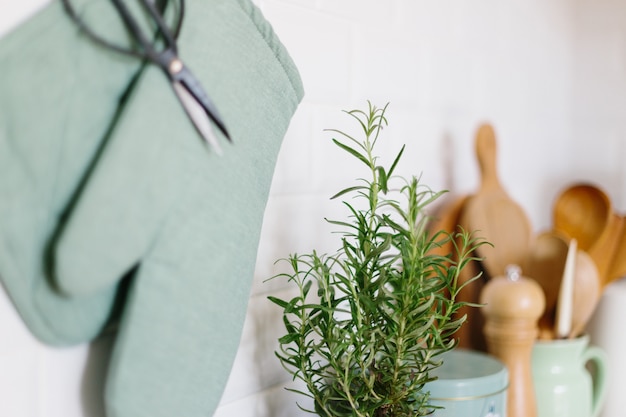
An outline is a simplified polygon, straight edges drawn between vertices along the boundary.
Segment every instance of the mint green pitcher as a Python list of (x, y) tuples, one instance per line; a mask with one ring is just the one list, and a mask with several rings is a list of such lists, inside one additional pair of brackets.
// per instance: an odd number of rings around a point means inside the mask
[[(589, 346), (589, 337), (585, 335), (575, 339), (570, 339), (547, 341), (537, 341), (533, 347), (532, 358), (532, 372), (537, 405), (537, 417), (597, 417), (604, 402), (607, 385), (607, 361), (605, 353), (599, 347)], [(586, 364), (592, 364), (593, 373), (587, 369)]]

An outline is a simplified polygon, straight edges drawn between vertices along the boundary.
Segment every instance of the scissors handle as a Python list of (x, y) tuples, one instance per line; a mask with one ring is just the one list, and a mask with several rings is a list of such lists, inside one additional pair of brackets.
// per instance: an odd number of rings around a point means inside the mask
[[(160, 64), (161, 60), (159, 58), (160, 53), (156, 51), (151, 42), (138, 25), (123, 1), (119, 0), (111, 0), (118, 11), (124, 23), (133, 36), (137, 41), (148, 58), (153, 61)], [(141, 4), (148, 10), (151, 16), (156, 21), (158, 32), (164, 39), (166, 43), (166, 50), (173, 50), (176, 54), (176, 43), (172, 36), (170, 31), (166, 26), (160, 14), (156, 9), (153, 3), (147, 0), (141, 0)]]
[[(157, 9), (153, 1), (149, 0), (142, 0), (142, 3), (156, 23), (159, 32), (163, 37), (165, 39), (166, 45), (176, 53), (177, 53), (177, 48), (176, 41), (172, 33), (167, 26), (161, 14)], [(184, 6), (184, 1), (180, 3)]]
[[(71, 0), (62, 0), (63, 5), (67, 14), (75, 24), (79, 27), (81, 31), (97, 44), (125, 55), (134, 56), (138, 58), (144, 59), (148, 58), (152, 59), (155, 57), (148, 57), (145, 51), (137, 51), (136, 48), (129, 48), (117, 45), (107, 40), (93, 31), (79, 15), (73, 7)], [(177, 16), (171, 30), (167, 29), (167, 25), (162, 26), (167, 30), (161, 31), (164, 37), (169, 35), (169, 39), (177, 39), (180, 33), (185, 12), (185, 0), (179, 0), (178, 2), (174, 2), (178, 10)], [(163, 21), (162, 15), (159, 13), (158, 9), (154, 7), (154, 1), (149, 2), (157, 12)], [(126, 16), (131, 16), (128, 12)], [(135, 24), (138, 31), (140, 29)]]
[[(123, 53), (133, 55), (143, 59), (147, 59), (159, 66), (167, 75), (175, 90), (177, 95), (183, 94), (185, 98), (182, 102), (191, 120), (208, 144), (214, 143), (207, 137), (213, 135), (207, 127), (209, 120), (220, 130), (229, 141), (232, 141), (225, 125), (214, 104), (204, 90), (200, 82), (184, 64), (178, 56), (176, 38), (179, 32), (184, 10), (184, 0), (180, 0), (180, 7), (178, 20), (174, 33), (166, 24), (161, 11), (157, 7), (154, 0), (140, 0), (141, 5), (148, 13), (157, 28), (156, 36), (163, 40), (164, 46), (163, 50), (157, 50), (144, 31), (133, 17), (124, 0), (111, 0), (127, 29), (136, 43), (135, 49), (127, 50), (108, 43), (98, 36), (94, 34), (76, 14), (70, 3), (70, 0), (63, 0), (66, 10), (70, 16), (88, 36), (98, 43)], [(181, 92), (182, 88), (186, 92)]]

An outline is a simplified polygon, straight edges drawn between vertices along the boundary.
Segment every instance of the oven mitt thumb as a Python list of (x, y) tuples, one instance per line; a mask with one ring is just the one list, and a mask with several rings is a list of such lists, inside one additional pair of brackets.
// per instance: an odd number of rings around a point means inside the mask
[[(56, 345), (76, 343), (91, 339), (100, 331), (108, 318), (115, 293), (114, 288), (86, 297), (70, 299), (59, 295), (53, 286), (48, 250), (64, 220), (65, 215), (116, 113), (123, 94), (141, 63), (97, 47), (83, 37), (63, 12), (61, 2), (55, 1), (17, 28), (0, 39), (0, 280), (17, 310), (33, 334), (43, 342)], [(96, 28), (110, 33), (125, 33), (118, 23), (119, 19), (95, 3), (88, 7), (88, 16), (98, 16)], [(76, 6), (86, 2), (75, 1)]]
[[(83, 192), (56, 247), (56, 266), (59, 287), (70, 296), (89, 295), (110, 287), (126, 272), (137, 264), (153, 243), (165, 219), (197, 171), (220, 166), (221, 170), (211, 171), (216, 178), (238, 175), (236, 165), (224, 165), (223, 160), (203, 142), (176, 98), (167, 78), (154, 66), (149, 66), (141, 82), (141, 89), (134, 92)], [(270, 26), (247, 0), (206, 0), (189, 2), (186, 17), (178, 43), (181, 58), (200, 81), (217, 106), (234, 141), (232, 145), (220, 137), (224, 155), (239, 158), (239, 152), (250, 147), (261, 156), (262, 149), (281, 134), (301, 96), (300, 80), (286, 52), (274, 36)], [(257, 181), (254, 176), (229, 189), (219, 189), (230, 195), (247, 192)], [(204, 192), (209, 200), (213, 199), (216, 191), (206, 182)], [(269, 134), (264, 130), (268, 126), (274, 129)], [(258, 162), (250, 160), (252, 170)], [(222, 222), (218, 215), (213, 221)]]

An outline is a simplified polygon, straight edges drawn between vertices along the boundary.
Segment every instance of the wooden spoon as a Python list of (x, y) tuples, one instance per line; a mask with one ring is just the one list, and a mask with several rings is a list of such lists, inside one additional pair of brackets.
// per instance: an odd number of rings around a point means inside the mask
[(574, 184), (564, 190), (556, 199), (553, 209), (553, 216), (554, 228), (562, 232), (568, 237), (577, 239), (580, 250), (589, 251), (593, 245), (598, 240), (609, 223), (612, 213), (611, 203), (607, 195), (600, 189), (590, 184)]
[[(544, 291), (546, 306), (544, 313), (539, 320), (539, 339), (546, 340), (554, 339), (555, 335), (554, 330), (558, 298), (568, 252), (568, 239), (558, 232), (544, 232), (537, 236), (524, 267), (528, 277), (535, 279)], [(576, 256), (576, 261), (574, 274), (572, 323), (570, 337), (574, 337), (581, 334), (594, 311), (601, 295), (601, 282), (596, 265), (586, 251), (578, 250)]]
[(574, 338), (582, 334), (587, 324), (594, 312), (601, 296), (601, 282), (598, 270), (593, 260), (586, 252), (579, 250), (576, 259), (576, 270), (574, 278), (573, 306), (571, 331), (568, 338)]
[(539, 329), (538, 339), (549, 340), (554, 338), (554, 331), (557, 303), (564, 269), (568, 251), (568, 247), (567, 238), (557, 232), (547, 231), (538, 235), (531, 246), (528, 257), (523, 267), (525, 275), (537, 281), (544, 293), (545, 299), (545, 307), (543, 315), (540, 317), (538, 325)]
[(562, 192), (556, 201), (553, 211), (555, 229), (559, 230), (567, 236), (578, 240), (580, 249), (588, 252), (596, 265), (602, 283), (608, 282), (609, 269), (613, 260), (623, 222), (620, 216), (614, 214), (610, 199), (604, 191), (594, 185), (583, 183), (579, 183), (571, 186)]
[(494, 246), (482, 245), (478, 250), (478, 255), (484, 258), (483, 266), (490, 277), (505, 275), (506, 266), (510, 264), (522, 265), (527, 255), (531, 238), (531, 226), (522, 208), (510, 198), (502, 186), (498, 178), (496, 168), (496, 140), (493, 128), (488, 124), (483, 124), (478, 129), (475, 141), (476, 153), (481, 173), (481, 185), (477, 193), (469, 198), (463, 210), (461, 223), (467, 230), (476, 231)]

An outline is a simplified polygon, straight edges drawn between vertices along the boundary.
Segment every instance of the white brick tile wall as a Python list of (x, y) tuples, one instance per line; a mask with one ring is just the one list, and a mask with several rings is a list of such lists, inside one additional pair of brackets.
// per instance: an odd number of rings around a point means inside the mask
[[(41, 349), (40, 355), (39, 384), (41, 388), (37, 403), (40, 415), (52, 417), (59, 417), (81, 415), (84, 411), (84, 405), (82, 400), (83, 390), (83, 372), (85, 368), (88, 350), (84, 345), (75, 348), (61, 349)], [(78, 401), (67, 401), (68, 395), (78, 399)]]
[(264, 1), (262, 10), (268, 19), (273, 25), (299, 67), (303, 81), (306, 87), (307, 101), (325, 103), (331, 100), (342, 102), (348, 99), (350, 91), (350, 78), (352, 74), (352, 61), (345, 56), (352, 51), (352, 23), (347, 19), (285, 2)]
[(398, 1), (394, 0), (386, 1), (383, 6), (378, 0), (343, 0), (339, 1), (331, 0), (317, 0), (319, 10), (326, 14), (338, 16), (357, 22), (361, 25), (372, 26), (380, 26), (389, 28), (393, 22), (394, 13), (398, 6)]
[[(403, 142), (408, 146), (400, 173), (422, 175), (423, 181), (436, 190), (446, 188), (457, 194), (474, 192), (479, 180), (473, 148), (473, 135), (480, 121), (492, 121), (499, 136), (498, 167), (502, 182), (513, 197), (525, 207), (537, 231), (549, 226), (552, 201), (561, 187), (575, 180), (590, 179), (607, 188), (618, 210), (626, 210), (626, 170), (622, 161), (625, 155), (626, 111), (626, 4), (618, 0), (514, 0), (505, 2), (494, 0), (461, 1), (457, 0), (255, 0), (291, 53), (302, 74), (306, 95), (293, 120), (280, 153), (265, 218), (251, 297), (241, 345), (216, 417), (298, 417), (304, 414), (295, 404), (304, 399), (283, 389), (290, 379), (273, 354), (282, 330), (279, 310), (266, 299), (268, 294), (287, 297), (292, 290), (282, 280), (263, 281), (286, 268), (273, 262), (292, 253), (317, 249), (325, 253), (336, 250), (338, 239), (323, 217), (344, 218), (346, 214), (341, 205), (328, 198), (364, 172), (330, 143), (331, 134), (323, 129), (338, 128), (354, 132), (354, 126), (340, 110), (364, 106), (366, 98), (381, 106), (390, 101), (389, 125), (384, 134), (383, 160), (390, 161)], [(110, 350), (111, 338), (69, 350), (43, 347), (29, 335), (4, 294), (0, 290), (0, 417), (105, 417), (102, 408), (102, 382)], [(49, 0), (0, 1), (0, 36)]]
[(303, 411), (297, 406), (296, 402), (307, 409), (312, 409), (308, 398), (298, 397), (294, 394), (285, 390), (285, 386), (283, 384), (270, 388), (247, 397), (237, 402), (227, 403), (223, 404), (215, 413), (214, 417), (256, 417), (260, 416), (283, 417), (306, 417), (312, 415)]
[(312, 126), (313, 120), (314, 105), (306, 103), (301, 105), (295, 114), (292, 120), (286, 137), (283, 142), (275, 169), (271, 192), (272, 196), (281, 195), (290, 195), (308, 193), (310, 190), (309, 185), (313, 170), (313, 164), (310, 156), (312, 152), (314, 135)]
[(10, 0), (0, 0), (0, 26), (0, 37), (14, 28), (50, 1), (51, 0), (22, 0), (19, 2), (14, 2)]
[[(282, 323), (281, 310), (262, 295), (252, 298), (249, 306), (246, 324), (237, 358), (231, 374), (230, 379), (222, 399), (223, 403), (230, 403), (254, 395), (261, 389), (269, 389), (283, 383), (285, 379), (284, 372), (280, 366), (276, 366), (277, 357), (273, 353), (278, 347), (277, 339), (284, 335), (284, 330), (277, 326), (268, 326), (268, 322)], [(296, 294), (290, 289), (272, 292), (276, 297), (290, 299)]]
[(0, 364), (1, 368), (0, 377), (0, 416), (39, 417), (39, 398), (43, 387), (38, 386), (40, 365), (38, 352), (34, 349), (29, 344), (25, 344), (20, 351), (0, 354)]

